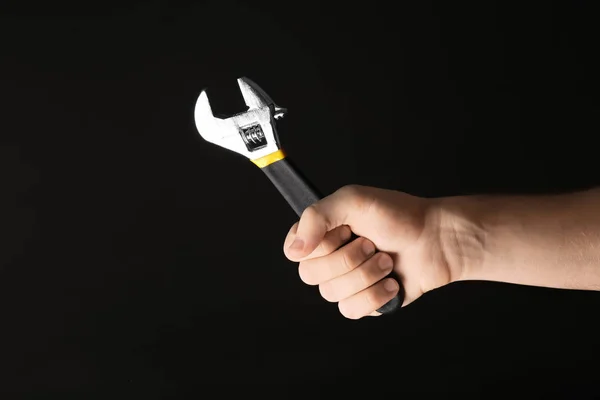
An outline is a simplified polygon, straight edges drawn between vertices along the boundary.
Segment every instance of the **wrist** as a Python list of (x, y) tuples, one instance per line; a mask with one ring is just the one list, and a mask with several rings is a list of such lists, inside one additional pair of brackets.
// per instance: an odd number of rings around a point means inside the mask
[(589, 289), (598, 290), (600, 286), (599, 251), (600, 235), (600, 191), (596, 189), (582, 192), (546, 195), (467, 196), (441, 199), (437, 203), (439, 241), (444, 257), (454, 274), (452, 281), (467, 280), (484, 280), (546, 287)]
[(586, 194), (546, 195), (466, 196), (440, 199), (440, 240), (445, 251), (445, 255), (455, 266), (457, 273), (455, 280), (487, 280), (546, 286), (560, 286), (564, 284), (559, 277), (566, 270), (560, 266), (566, 264), (575, 265), (571, 251), (574, 246), (565, 244), (565, 238), (571, 238), (578, 232), (585, 231), (586, 219), (575, 221), (575, 216), (586, 208), (586, 202), (581, 200)]
[(439, 244), (450, 273), (452, 282), (471, 280), (478, 280), (488, 261), (486, 245), (489, 239), (490, 231), (484, 222), (484, 210), (480, 199), (467, 196), (459, 196), (455, 197), (447, 197), (436, 200), (436, 206), (438, 237)]

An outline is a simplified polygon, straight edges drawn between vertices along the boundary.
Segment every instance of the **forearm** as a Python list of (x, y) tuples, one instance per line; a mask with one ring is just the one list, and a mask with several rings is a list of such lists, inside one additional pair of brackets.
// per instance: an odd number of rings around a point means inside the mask
[(467, 196), (444, 200), (444, 206), (451, 216), (445, 220), (457, 231), (455, 235), (461, 266), (460, 280), (485, 280), (537, 286), (589, 290), (600, 290), (600, 190), (596, 189), (571, 194), (536, 196)]

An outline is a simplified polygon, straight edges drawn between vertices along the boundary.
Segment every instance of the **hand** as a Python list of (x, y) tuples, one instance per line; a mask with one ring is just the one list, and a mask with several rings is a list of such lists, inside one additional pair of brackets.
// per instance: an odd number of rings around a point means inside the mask
[[(407, 305), (425, 293), (459, 278), (461, 265), (455, 249), (459, 247), (446, 219), (434, 200), (420, 198), (396, 191), (354, 185), (344, 187), (305, 210), (298, 223), (293, 225), (286, 238), (284, 245), (285, 255), (292, 261), (299, 262), (299, 275), (306, 284), (319, 286), (320, 293), (325, 300), (338, 303), (341, 314), (347, 318), (353, 319), (379, 315), (377, 310), (395, 296), (399, 289), (397, 281), (386, 277), (393, 270), (403, 286), (405, 294), (403, 306)], [(349, 243), (352, 231), (359, 237)]]

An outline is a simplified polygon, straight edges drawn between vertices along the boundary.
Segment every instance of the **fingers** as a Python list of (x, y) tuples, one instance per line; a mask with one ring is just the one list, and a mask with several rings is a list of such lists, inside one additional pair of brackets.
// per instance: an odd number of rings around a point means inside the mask
[(362, 188), (357, 186), (346, 186), (331, 195), (326, 197), (315, 204), (307, 208), (302, 215), (299, 222), (294, 240), (288, 245), (286, 253), (294, 259), (300, 259), (309, 255), (317, 248), (328, 232), (342, 225), (349, 225), (355, 233), (354, 225), (363, 223), (361, 217), (369, 207), (371, 201)]
[[(367, 187), (351, 185), (344, 187), (309, 207), (304, 211), (298, 222), (290, 230), (284, 244), (284, 252), (287, 258), (300, 263), (299, 272), (302, 281), (310, 285), (318, 285), (322, 296), (330, 302), (338, 302), (340, 311), (346, 318), (357, 319), (370, 315), (381, 315), (376, 311), (388, 302), (398, 293), (399, 287), (395, 279), (385, 278), (392, 271), (394, 262), (390, 255), (383, 253), (376, 253), (377, 249), (371, 240), (360, 238), (348, 243), (353, 232), (361, 236), (376, 238), (386, 234), (381, 232), (381, 225), (385, 226), (386, 217), (377, 212), (377, 204), (374, 200), (378, 193)], [(373, 216), (377, 216), (385, 221), (378, 225), (373, 223)]]
[(296, 233), (298, 226), (297, 222), (290, 230), (284, 242), (284, 252), (288, 259), (292, 261), (299, 262), (303, 260), (321, 257), (330, 254), (339, 248), (351, 238), (352, 233), (349, 227), (345, 225), (340, 226), (326, 233), (323, 239), (316, 248), (311, 253), (304, 257), (298, 258), (293, 254), (289, 250), (290, 245), (296, 237)]
[(320, 284), (319, 289), (321, 294), (324, 299), (330, 302), (339, 302), (352, 296), (372, 286), (387, 276), (392, 271), (393, 265), (393, 260), (387, 253), (378, 253), (353, 270), (345, 274), (326, 282)]
[(369, 316), (379, 315), (376, 310), (380, 308), (393, 298), (398, 292), (399, 286), (395, 279), (391, 278), (387, 278), (368, 288), (350, 297), (339, 302), (338, 305), (340, 312), (344, 317), (351, 319), (359, 319), (365, 316)]
[(365, 238), (359, 238), (324, 256), (300, 261), (299, 272), (302, 281), (310, 285), (318, 285), (322, 297), (329, 302), (338, 302), (341, 314), (348, 318), (357, 319), (368, 315), (375, 316), (380, 314), (375, 311), (392, 299), (400, 289), (395, 279), (384, 279), (393, 271), (394, 261), (390, 255), (382, 252), (376, 253), (376, 247), (371, 241)]
[[(371, 257), (376, 251), (375, 245), (369, 240), (364, 238), (358, 238), (345, 246), (326, 256), (307, 260), (300, 262), (299, 269), (300, 278), (307, 284), (312, 285), (317, 285), (331, 280), (337, 278), (354, 270)], [(360, 277), (360, 271), (354, 274), (355, 277)]]

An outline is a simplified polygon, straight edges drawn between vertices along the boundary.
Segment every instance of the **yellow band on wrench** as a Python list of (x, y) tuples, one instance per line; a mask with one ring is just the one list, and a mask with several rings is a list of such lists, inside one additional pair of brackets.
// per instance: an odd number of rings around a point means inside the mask
[(257, 159), (251, 160), (252, 162), (260, 168), (263, 168), (273, 163), (281, 160), (285, 158), (287, 156), (286, 155), (282, 149), (280, 149), (272, 153), (266, 155)]

